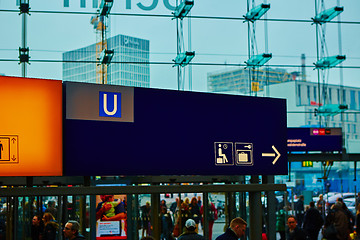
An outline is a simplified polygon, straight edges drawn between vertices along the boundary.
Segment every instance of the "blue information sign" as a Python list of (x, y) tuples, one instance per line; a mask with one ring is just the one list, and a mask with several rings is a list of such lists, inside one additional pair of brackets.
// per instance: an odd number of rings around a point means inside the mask
[(289, 152), (298, 152), (321, 151), (325, 152), (334, 151), (342, 151), (342, 132), (341, 128), (288, 128), (288, 142), (287, 144)]
[[(268, 175), (287, 174), (287, 152), (286, 103), (285, 99), (264, 98), (217, 94), (105, 85), (65, 82), (64, 86), (66, 111), (64, 122), (64, 174), (69, 176), (80, 175), (261, 175)], [(101, 111), (104, 97), (99, 94), (114, 93), (106, 96), (112, 104), (107, 104), (105, 114)], [(115, 117), (115, 103), (119, 111), (119, 117)], [(115, 102), (114, 96), (118, 97)]]

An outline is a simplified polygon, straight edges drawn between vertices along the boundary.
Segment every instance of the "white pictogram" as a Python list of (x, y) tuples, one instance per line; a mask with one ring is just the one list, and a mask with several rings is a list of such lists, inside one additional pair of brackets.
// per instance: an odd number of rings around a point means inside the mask
[(275, 157), (275, 158), (272, 163), (274, 166), (278, 160), (279, 159), (281, 155), (277, 149), (276, 149), (274, 145), (272, 145), (272, 149), (273, 149), (275, 153), (262, 153), (262, 156), (265, 157)]
[(234, 164), (233, 157), (233, 143), (229, 142), (216, 142), (214, 143), (215, 153), (215, 165), (223, 165), (221, 166), (228, 165), (232, 165)]
[[(226, 156), (222, 151), (222, 146), (221, 144), (218, 144), (218, 155), (219, 157), (217, 159), (217, 163), (223, 164), (221, 163), (227, 163), (228, 161), (227, 157)], [(225, 148), (227, 148), (227, 146), (225, 143), (223, 146)]]
[(236, 142), (235, 145), (235, 165), (240, 166), (252, 166), (253, 164), (253, 144), (251, 143), (244, 143)]

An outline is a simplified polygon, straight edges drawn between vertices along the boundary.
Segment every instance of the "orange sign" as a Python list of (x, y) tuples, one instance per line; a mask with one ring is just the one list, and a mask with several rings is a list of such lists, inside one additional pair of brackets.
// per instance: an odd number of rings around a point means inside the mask
[(57, 80), (48, 80), (13, 77), (0, 76), (0, 176), (62, 176), (62, 82)]

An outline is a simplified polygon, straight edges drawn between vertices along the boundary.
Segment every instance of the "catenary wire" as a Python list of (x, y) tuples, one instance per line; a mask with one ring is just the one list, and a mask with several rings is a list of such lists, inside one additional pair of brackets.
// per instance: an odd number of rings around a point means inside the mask
[[(56, 63), (90, 63), (97, 64), (101, 63), (99, 61), (89, 60), (61, 60), (41, 59), (33, 59), (28, 61), (31, 63), (31, 62)], [(147, 62), (135, 61), (111, 61), (111, 64), (139, 64), (160, 65), (175, 65), (175, 63), (173, 62), (161, 62), (151, 61)], [(243, 63), (215, 63), (195, 62), (191, 62), (193, 63), (189, 63), (189, 65), (198, 66), (239, 66), (246, 67), (247, 65)], [(298, 65), (296, 64), (292, 65), (288, 64), (269, 64), (265, 66), (274, 67), (300, 67), (303, 65)], [(360, 66), (336, 66), (332, 68), (334, 68), (360, 69)], [(20, 60), (18, 59), (0, 59), (1, 62), (9, 61), (10, 62), (17, 62)], [(312, 65), (305, 65), (305, 67), (310, 68), (314, 68), (314, 66)]]
[[(66, 14), (93, 15), (97, 15), (97, 12), (92, 12), (70, 11), (59, 11), (39, 10), (30, 10), (29, 13), (52, 14)], [(146, 17), (155, 17), (170, 18), (174, 18), (174, 16), (170, 14), (149, 14), (129, 13), (109, 13), (110, 16), (123, 16)], [(234, 17), (212, 16), (197, 16), (191, 15), (193, 16), (186, 16), (183, 18), (202, 19), (227, 20), (247, 21), (244, 17)], [(272, 18), (262, 19), (262, 18), (257, 20), (257, 21), (280, 22), (291, 22), (310, 23), (314, 23), (313, 20), (303, 19), (280, 19)], [(360, 26), (360, 21), (330, 21), (326, 23), (332, 23), (353, 24), (359, 24)], [(10, 12), (19, 13), (19, 10), (4, 9), (0, 9), (0, 12)]]

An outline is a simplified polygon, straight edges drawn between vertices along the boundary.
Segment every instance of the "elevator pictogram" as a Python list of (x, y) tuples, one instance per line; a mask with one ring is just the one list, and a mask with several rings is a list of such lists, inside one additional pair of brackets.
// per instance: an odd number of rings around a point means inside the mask
[(7, 163), (11, 164), (15, 163), (19, 163), (18, 144), (18, 139), (19, 139), (17, 135), (0, 135), (0, 164)]

